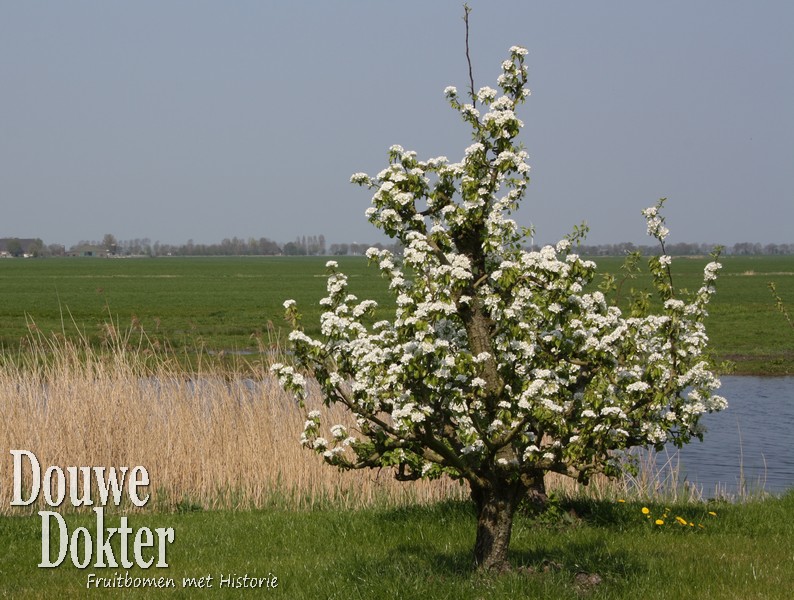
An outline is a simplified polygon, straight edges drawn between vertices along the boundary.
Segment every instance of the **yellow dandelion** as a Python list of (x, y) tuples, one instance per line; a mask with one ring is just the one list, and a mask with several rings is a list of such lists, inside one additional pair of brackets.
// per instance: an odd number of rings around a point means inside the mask
[(618, 499), (617, 502), (620, 503), (625, 503), (625, 500), (623, 499)]
[(705, 529), (705, 526), (701, 524), (698, 524), (698, 527), (702, 529)]
[(642, 514), (647, 515), (650, 513), (650, 509), (646, 507), (641, 508)]
[(694, 523), (692, 522), (690, 522), (689, 525), (690, 527), (694, 527)]
[(682, 525), (687, 525), (687, 521), (681, 517), (680, 516), (676, 516), (676, 521)]
[(665, 521), (661, 519), (657, 519), (655, 522), (656, 525), (664, 525)]
[(709, 511), (708, 514), (715, 517), (717, 516), (717, 513), (713, 511)]

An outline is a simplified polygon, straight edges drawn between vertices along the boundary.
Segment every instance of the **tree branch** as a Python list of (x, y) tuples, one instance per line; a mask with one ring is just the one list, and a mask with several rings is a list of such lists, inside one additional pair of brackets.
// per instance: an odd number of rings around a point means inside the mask
[(465, 24), (465, 37), (466, 55), (468, 66), (470, 85), (470, 95), (472, 99), (472, 104), (476, 107), (476, 99), (472, 66), (469, 49), (469, 15), (471, 11), (471, 7), (467, 4), (464, 4), (464, 17), (463, 17)]

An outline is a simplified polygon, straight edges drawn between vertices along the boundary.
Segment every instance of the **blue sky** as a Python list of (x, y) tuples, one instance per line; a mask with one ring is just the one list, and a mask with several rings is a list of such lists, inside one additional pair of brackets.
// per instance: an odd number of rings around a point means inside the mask
[[(58, 2), (0, 0), (0, 236), (34, 237), (67, 245), (112, 233), (120, 240), (145, 237), (167, 243), (214, 242), (226, 237), (267, 237), (284, 243), (298, 236), (324, 234), (329, 242), (382, 240), (364, 216), (370, 194), (348, 182), (353, 171), (376, 173), (385, 165), (387, 148), (396, 142), (424, 157), (443, 155), (457, 161), (470, 141), (468, 130), (442, 96), (446, 85), (467, 86), (462, 2), (454, 1), (367, 1), (213, 2), (197, 0)], [(584, 220), (590, 225), (590, 243), (648, 242), (640, 210), (666, 195), (671, 241), (794, 243), (794, 3), (787, 1), (736, 2), (727, 0), (529, 2), (471, 0), (471, 48), (476, 86), (493, 85), (510, 45), (526, 46), (532, 96), (520, 112), (533, 180), (517, 221), (537, 228), (536, 241), (554, 242)]]

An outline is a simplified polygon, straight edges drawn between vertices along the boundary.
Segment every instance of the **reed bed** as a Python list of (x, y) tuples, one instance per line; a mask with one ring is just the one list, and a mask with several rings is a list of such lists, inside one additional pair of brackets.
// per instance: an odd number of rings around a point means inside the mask
[[(133, 327), (122, 333), (112, 322), (105, 324), (107, 344), (97, 349), (84, 338), (68, 338), (60, 334), (46, 336), (35, 329), (17, 354), (0, 353), (0, 447), (7, 449), (0, 459), (0, 514), (35, 512), (46, 506), (43, 494), (29, 507), (11, 507), (13, 458), (8, 450), (27, 450), (36, 455), (43, 471), (52, 466), (124, 467), (145, 466), (150, 478), (148, 509), (171, 511), (262, 508), (275, 505), (297, 510), (328, 506), (351, 508), (421, 504), (468, 498), (468, 487), (450, 480), (397, 482), (389, 469), (343, 472), (325, 464), (319, 456), (299, 446), (305, 413), (268, 372), (270, 361), (286, 359), (278, 338), (270, 336), (266, 347), (260, 342), (261, 361), (229, 365), (228, 357), (205, 354), (197, 347), (190, 356), (180, 356), (153, 346), (142, 330)], [(612, 500), (624, 498), (672, 501), (703, 502), (703, 491), (680, 480), (674, 457), (660, 466), (652, 452), (640, 450), (636, 474), (615, 480), (596, 476), (586, 487), (567, 477), (551, 474), (546, 476), (546, 489), (560, 496)], [(326, 423), (341, 423), (355, 430), (351, 417), (338, 407), (325, 407), (317, 390), (309, 392), (306, 410), (320, 410)], [(60, 510), (71, 511), (68, 494)]]
[[(260, 508), (277, 504), (301, 510), (330, 502), (340, 507), (362, 507), (375, 504), (427, 503), (466, 496), (466, 489), (451, 481), (399, 483), (386, 471), (339, 472), (299, 445), (305, 412), (281, 389), (264, 364), (243, 378), (208, 357), (195, 372), (186, 372), (184, 361), (152, 353), (145, 343), (131, 344), (129, 334), (102, 351), (58, 336), (46, 339), (39, 337), (16, 357), (0, 357), (0, 448), (27, 450), (35, 454), (43, 470), (54, 464), (65, 471), (68, 466), (145, 467), (149, 473), (151, 498), (146, 507), (158, 510), (186, 510)], [(13, 457), (7, 449), (0, 463), (0, 512), (23, 511), (11, 506)], [(325, 407), (315, 393), (308, 400), (308, 408), (322, 411), (332, 423), (346, 423), (349, 419), (343, 412)], [(25, 511), (41, 510), (44, 500), (43, 495)], [(68, 493), (61, 510), (70, 510)]]

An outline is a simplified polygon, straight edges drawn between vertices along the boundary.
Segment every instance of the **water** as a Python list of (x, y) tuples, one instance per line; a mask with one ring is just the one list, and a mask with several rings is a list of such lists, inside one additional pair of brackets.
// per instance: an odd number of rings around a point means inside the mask
[(731, 495), (762, 490), (772, 493), (781, 493), (794, 487), (794, 377), (733, 377), (721, 377), (722, 387), (718, 392), (728, 400), (729, 407), (721, 412), (703, 415), (700, 421), (707, 430), (702, 443), (696, 440), (683, 448), (672, 459), (673, 464), (678, 461), (680, 478), (701, 487), (705, 498), (713, 496), (719, 491)]

